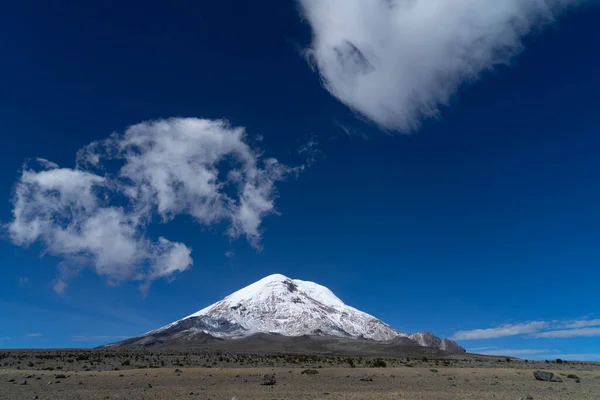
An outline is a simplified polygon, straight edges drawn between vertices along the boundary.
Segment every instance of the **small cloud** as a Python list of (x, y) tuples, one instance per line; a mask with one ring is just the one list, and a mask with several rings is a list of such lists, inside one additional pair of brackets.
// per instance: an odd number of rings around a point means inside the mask
[(28, 281), (28, 277), (23, 277), (19, 278), (19, 286), (24, 286)]
[(26, 334), (26, 337), (40, 337), (43, 335), (40, 333), (30, 333)]
[(53, 289), (57, 295), (63, 295), (67, 286), (67, 284), (64, 280), (60, 279), (56, 279), (53, 285)]
[(76, 336), (72, 336), (72, 341), (77, 342), (85, 342), (90, 341), (99, 342), (115, 340), (120, 340), (129, 338), (129, 336), (114, 336), (110, 335), (102, 336), (94, 336), (78, 335), (74, 335)]
[(235, 252), (231, 250), (225, 252), (225, 256), (230, 259), (235, 257)]
[(7, 341), (8, 340), (12, 340), (12, 337), (8, 336), (3, 336), (5, 337), (0, 337), (0, 340), (3, 340)]
[(600, 336), (600, 327), (590, 327), (586, 328), (574, 329), (559, 330), (555, 330), (537, 333), (534, 336), (537, 338), (561, 338), (584, 337), (595, 337)]
[(470, 340), (487, 339), (535, 333), (549, 327), (550, 323), (543, 321), (535, 321), (523, 324), (506, 324), (495, 328), (483, 329), (478, 329), (466, 331), (459, 331), (454, 334), (451, 339), (456, 340)]
[(483, 347), (471, 348), (470, 347), (469, 352), (474, 352), (490, 350), (494, 350), (500, 348), (496, 346), (489, 346), (487, 347)]

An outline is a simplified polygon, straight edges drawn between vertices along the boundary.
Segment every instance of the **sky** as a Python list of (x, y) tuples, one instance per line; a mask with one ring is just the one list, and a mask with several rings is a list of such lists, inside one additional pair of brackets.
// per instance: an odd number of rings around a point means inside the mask
[(6, 2), (0, 6), (0, 163), (0, 348), (91, 347), (143, 333), (190, 314), (267, 275), (277, 273), (326, 285), (344, 302), (377, 317), (403, 332), (429, 331), (455, 340), (470, 351), (535, 359), (600, 360), (600, 298), (596, 292), (600, 277), (600, 143), (596, 96), (600, 91), (599, 7), (592, 1), (548, 0), (462, 0), (451, 4), (443, 0), (394, 1), (338, 0), (180, 2), (174, 5), (151, 1), (59, 2)]

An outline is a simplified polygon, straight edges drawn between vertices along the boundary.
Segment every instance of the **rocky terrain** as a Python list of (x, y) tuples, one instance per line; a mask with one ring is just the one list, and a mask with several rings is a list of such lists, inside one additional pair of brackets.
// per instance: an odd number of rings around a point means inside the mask
[(136, 349), (92, 350), (0, 351), (0, 399), (201, 399), (224, 400), (306, 399), (420, 399), (424, 400), (493, 399), (600, 399), (600, 365), (592, 363), (540, 362), (466, 354), (460, 355), (443, 353), (439, 356), (414, 358), (409, 356), (397, 357), (351, 356), (316, 354), (258, 354), (225, 352), (204, 346), (190, 348), (149, 350)]

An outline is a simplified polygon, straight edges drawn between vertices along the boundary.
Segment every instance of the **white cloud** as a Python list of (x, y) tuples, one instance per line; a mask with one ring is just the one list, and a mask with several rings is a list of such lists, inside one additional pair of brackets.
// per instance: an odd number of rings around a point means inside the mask
[(600, 319), (586, 319), (584, 320), (577, 320), (566, 322), (563, 327), (569, 329), (582, 328), (589, 327), (600, 326)]
[[(114, 134), (105, 140), (92, 143), (77, 153), (77, 168), (62, 168), (47, 160), (37, 159), (37, 169), (25, 164), (13, 198), (13, 220), (7, 227), (13, 243), (24, 246), (40, 241), (48, 253), (63, 258), (54, 288), (57, 293), (64, 292), (67, 280), (78, 272), (82, 265), (93, 268), (98, 274), (116, 283), (128, 280), (140, 281), (145, 289), (153, 279), (168, 278), (192, 267), (191, 249), (182, 243), (174, 242), (162, 237), (152, 240), (146, 236), (146, 227), (153, 222), (169, 222), (178, 215), (189, 215), (198, 223), (206, 226), (226, 223), (228, 235), (233, 238), (243, 235), (256, 247), (260, 246), (262, 219), (275, 212), (275, 183), (304, 167), (288, 168), (272, 158), (262, 158), (262, 154), (247, 143), (244, 129), (231, 127), (226, 122), (191, 118), (176, 118), (142, 123), (130, 127), (122, 134)], [(107, 165), (120, 165), (118, 172), (109, 171)]]
[(534, 321), (529, 323), (519, 324), (506, 324), (495, 328), (468, 330), (470, 331), (459, 331), (454, 334), (451, 339), (456, 340), (471, 340), (496, 338), (534, 333), (549, 327), (550, 323), (543, 321)]
[[(498, 349), (496, 350), (491, 350), (481, 351), (481, 354), (497, 356), (521, 356), (541, 354), (545, 354), (557, 352), (557, 350), (539, 349)], [(468, 351), (471, 352), (476, 352), (474, 348)]]
[(312, 28), (313, 40), (307, 54), (319, 73), (324, 85), (330, 93), (353, 110), (386, 129), (404, 131), (416, 130), (422, 119), (439, 116), (439, 106), (447, 105), (461, 85), (478, 79), (483, 72), (501, 64), (506, 64), (523, 49), (521, 38), (537, 27), (550, 22), (566, 6), (581, 2), (576, 0), (299, 0), (302, 13)]
[(559, 330), (555, 330), (537, 333), (535, 335), (536, 338), (560, 338), (583, 337), (593, 337), (600, 336), (600, 327), (590, 327), (586, 328), (571, 329)]
[(26, 334), (26, 337), (40, 337), (43, 335), (40, 333), (30, 333)]
[(103, 342), (101, 341), (118, 340), (126, 339), (130, 336), (113, 336), (109, 335), (105, 336), (92, 336), (78, 335), (74, 335), (76, 336), (72, 336), (72, 341), (79, 342), (94, 341), (98, 341)]
[[(567, 321), (555, 320), (550, 322), (546, 321), (537, 321), (525, 323), (511, 324), (507, 324), (492, 328), (463, 331), (456, 332), (451, 338), (455, 340), (465, 340), (488, 339), (510, 336), (521, 335), (527, 335), (538, 338), (555, 338), (566, 337), (589, 336), (600, 336), (600, 319), (582, 319), (578, 320), (565, 320)], [(479, 347), (470, 351), (493, 349), (493, 347)]]
[(19, 280), (19, 286), (24, 286), (28, 281), (28, 277), (20, 277)]
[(496, 346), (486, 346), (488, 347), (483, 347), (471, 348), (467, 351), (472, 352), (476, 352), (481, 351), (494, 350), (500, 348)]

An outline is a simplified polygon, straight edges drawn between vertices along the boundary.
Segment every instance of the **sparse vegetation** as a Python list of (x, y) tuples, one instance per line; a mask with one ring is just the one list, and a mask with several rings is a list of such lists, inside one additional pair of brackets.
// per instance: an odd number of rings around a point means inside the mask
[(380, 358), (378, 358), (370, 362), (369, 366), (373, 368), (383, 368), (387, 367), (387, 363), (382, 359)]
[(301, 370), (301, 374), (310, 375), (316, 375), (320, 373), (317, 370), (313, 369), (307, 369), (302, 371)]

